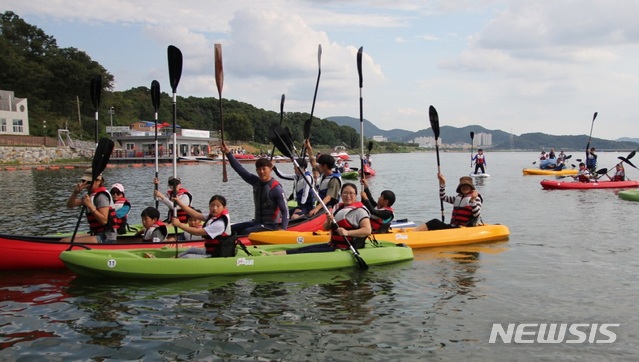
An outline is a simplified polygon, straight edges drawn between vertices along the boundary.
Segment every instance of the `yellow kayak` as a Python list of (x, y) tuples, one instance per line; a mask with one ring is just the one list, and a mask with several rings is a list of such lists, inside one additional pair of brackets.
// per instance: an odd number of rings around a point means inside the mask
[(524, 175), (575, 175), (579, 172), (578, 171), (577, 169), (564, 169), (560, 171), (556, 171), (551, 169), (529, 168), (524, 168), (522, 171)]
[[(422, 248), (442, 246), (459, 245), (494, 241), (507, 240), (509, 236), (509, 230), (507, 226), (498, 224), (486, 224), (481, 226), (429, 231), (413, 231), (413, 228), (401, 229), (392, 229), (391, 232), (382, 234), (373, 234), (375, 239), (405, 244), (413, 248)], [(251, 243), (259, 245), (280, 244), (308, 244), (313, 243), (328, 242), (329, 238), (329, 231), (306, 232), (284, 231), (262, 231), (264, 232), (252, 233), (248, 236)]]

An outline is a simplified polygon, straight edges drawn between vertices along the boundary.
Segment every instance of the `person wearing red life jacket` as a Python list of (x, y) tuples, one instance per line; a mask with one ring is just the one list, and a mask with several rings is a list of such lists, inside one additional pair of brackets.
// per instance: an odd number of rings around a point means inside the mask
[(622, 163), (620, 161), (615, 167), (615, 172), (613, 176), (612, 177), (607, 174), (606, 174), (611, 181), (625, 181), (626, 177), (625, 176), (625, 170)]
[(396, 198), (394, 193), (390, 190), (385, 190), (380, 193), (377, 202), (374, 201), (365, 178), (360, 181), (363, 187), (363, 191), (361, 195), (362, 202), (371, 215), (371, 225), (373, 233), (386, 233), (389, 231), (391, 223), (394, 218), (394, 211), (392, 208)]
[[(169, 188), (164, 196), (159, 190), (155, 190), (154, 193), (155, 198), (167, 206), (169, 210), (167, 218), (164, 221), (168, 223), (173, 217), (174, 211), (173, 193), (175, 188), (177, 197), (186, 205), (190, 206), (194, 197), (192, 195), (187, 189), (183, 187), (179, 178), (169, 177), (168, 184)], [(185, 211), (175, 205), (177, 208), (177, 216), (183, 224), (187, 222), (187, 215)], [(159, 180), (154, 177), (154, 183), (159, 185)]]
[[(200, 228), (190, 226), (182, 223), (176, 219), (171, 220), (173, 225), (182, 229), (192, 235), (201, 237), (205, 239), (205, 243), (204, 248), (189, 248), (178, 255), (178, 258), (199, 258), (229, 256), (221, 253), (222, 245), (225, 241), (225, 237), (232, 236), (231, 225), (229, 213), (226, 207), (226, 199), (220, 195), (213, 195), (209, 202), (209, 212), (203, 213), (185, 205), (181, 205), (187, 212), (190, 217), (204, 222), (204, 227)], [(228, 239), (233, 245), (233, 250), (235, 238)]]
[(584, 183), (590, 182), (592, 176), (588, 168), (587, 168), (585, 163), (581, 162), (580, 164), (579, 162), (579, 167), (578, 174), (576, 175), (570, 175), (573, 179), (577, 180), (580, 182), (586, 182)]
[[(104, 185), (105, 181), (102, 175), (98, 175), (96, 179), (92, 181), (92, 169), (88, 167), (85, 171), (79, 183), (76, 184), (71, 195), (69, 197), (66, 204), (68, 208), (81, 207), (83, 204), (86, 208), (86, 215), (90, 230), (90, 235), (76, 235), (74, 242), (83, 243), (116, 243), (117, 239), (117, 233), (113, 228), (112, 221), (115, 215), (112, 197)], [(87, 190), (87, 194), (82, 197), (78, 197), (79, 193), (85, 189)], [(70, 241), (71, 238), (65, 238), (60, 241)]]
[(125, 196), (123, 184), (119, 183), (115, 183), (111, 188), (110, 193), (112, 197), (114, 202), (114, 206), (115, 216), (113, 220), (113, 227), (118, 234), (124, 234), (127, 232), (128, 222), (128, 215), (131, 210), (131, 204)]
[(479, 148), (481, 149), (478, 149), (478, 153), (471, 159), (475, 163), (475, 167), (474, 174), (478, 174), (479, 170), (481, 170), (481, 174), (485, 174), (485, 168), (487, 165), (485, 156), (483, 152), (483, 149)]
[(311, 244), (304, 247), (283, 251), (273, 252), (272, 255), (327, 252), (331, 252), (340, 249), (344, 250), (349, 249), (349, 242), (356, 248), (364, 248), (366, 240), (372, 232), (370, 214), (363, 203), (357, 201), (357, 188), (355, 184), (351, 183), (345, 183), (341, 189), (341, 196), (342, 202), (334, 206), (323, 226), (323, 230), (331, 230), (330, 241), (326, 243)]
[(440, 187), (440, 199), (448, 203), (453, 204), (453, 210), (450, 225), (438, 219), (432, 219), (424, 224), (420, 225), (413, 230), (418, 231), (434, 230), (456, 228), (462, 226), (474, 226), (479, 222), (482, 205), (482, 198), (475, 188), (471, 177), (467, 176), (461, 177), (459, 184), (456, 189), (457, 195), (446, 195), (445, 190), (445, 177), (439, 172), (438, 176)]
[(166, 225), (163, 221), (159, 220), (160, 214), (158, 210), (153, 207), (147, 207), (142, 211), (141, 215), (142, 225), (144, 229), (138, 232), (143, 238), (143, 242), (164, 242), (168, 234), (168, 229)]

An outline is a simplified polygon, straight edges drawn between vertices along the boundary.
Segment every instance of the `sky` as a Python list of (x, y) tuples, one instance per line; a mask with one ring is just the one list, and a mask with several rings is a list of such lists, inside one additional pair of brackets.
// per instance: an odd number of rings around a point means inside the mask
[[(431, 104), (438, 110), (440, 126), (461, 127), (475, 125), (516, 134), (535, 132), (557, 135), (589, 135), (599, 138), (639, 137), (637, 122), (639, 114), (639, 29), (637, 0), (541, 0), (531, 1), (487, 0), (156, 0), (42, 0), (16, 1), (0, 0), (1, 12), (9, 10), (56, 39), (59, 47), (81, 49), (115, 76), (115, 92), (160, 82), (162, 92), (171, 93), (168, 71), (167, 47), (172, 44), (182, 51), (184, 68), (177, 90), (178, 96), (218, 97), (214, 66), (214, 43), (221, 43), (224, 68), (223, 98), (236, 100), (279, 113), (281, 96), (285, 95), (284, 112), (312, 112), (315, 117), (348, 116), (359, 118), (361, 93), (363, 117), (385, 131), (396, 128), (414, 131), (430, 128), (428, 109)], [(359, 84), (356, 58), (359, 47), (363, 47), (362, 88)], [(313, 101), (318, 74), (320, 79), (314, 108)], [(318, 58), (318, 45), (323, 50)]]

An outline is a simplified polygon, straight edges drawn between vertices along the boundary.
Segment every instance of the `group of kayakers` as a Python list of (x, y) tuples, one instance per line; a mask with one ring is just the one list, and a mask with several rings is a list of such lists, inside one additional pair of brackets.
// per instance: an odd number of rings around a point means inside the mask
[[(226, 199), (219, 194), (210, 198), (208, 212), (201, 212), (191, 207), (193, 196), (182, 184), (180, 178), (172, 177), (168, 180), (169, 190), (164, 194), (155, 188), (154, 197), (168, 208), (169, 216), (163, 221), (157, 208), (147, 207), (141, 213), (143, 229), (138, 232), (146, 242), (165, 241), (168, 235), (167, 223), (179, 228), (185, 232), (177, 238), (191, 240), (201, 238), (205, 240), (205, 248), (184, 251), (179, 257), (191, 258), (217, 256), (225, 256), (223, 250), (225, 245), (235, 249), (235, 237), (257, 231), (287, 229), (289, 218), (312, 217), (325, 209), (329, 210), (323, 229), (332, 231), (330, 241), (325, 245), (296, 249), (296, 252), (316, 252), (350, 248), (349, 244), (356, 248), (364, 246), (364, 242), (371, 233), (387, 232), (394, 217), (395, 194), (390, 190), (383, 190), (375, 202), (364, 177), (361, 181), (362, 194), (358, 202), (358, 187), (353, 183), (342, 183), (339, 172), (335, 172), (335, 158), (328, 154), (320, 154), (316, 158), (308, 140), (305, 145), (313, 173), (308, 170), (304, 159), (296, 159), (295, 174), (288, 178), (295, 181), (294, 196), (298, 206), (289, 211), (285, 194), (282, 185), (272, 177), (272, 170), (281, 175), (271, 161), (264, 157), (255, 162), (256, 173), (252, 174), (239, 163), (225, 143), (221, 147), (234, 171), (252, 187), (255, 209), (254, 218), (250, 221), (232, 224), (226, 205)], [(82, 242), (116, 243), (118, 231), (126, 224), (126, 216), (132, 207), (124, 196), (124, 187), (117, 182), (108, 192), (104, 185), (105, 181), (101, 174), (93, 181), (90, 168), (75, 187), (67, 202), (68, 208), (85, 205), (91, 234), (75, 240)], [(474, 225), (479, 218), (481, 211), (481, 197), (477, 192), (470, 177), (462, 177), (455, 196), (445, 194), (445, 180), (443, 175), (439, 174), (441, 200), (454, 205), (450, 224), (432, 221), (420, 226), (416, 230), (429, 230)], [(80, 198), (79, 193), (85, 189), (89, 192)], [(154, 179), (155, 185), (159, 184), (159, 179)]]

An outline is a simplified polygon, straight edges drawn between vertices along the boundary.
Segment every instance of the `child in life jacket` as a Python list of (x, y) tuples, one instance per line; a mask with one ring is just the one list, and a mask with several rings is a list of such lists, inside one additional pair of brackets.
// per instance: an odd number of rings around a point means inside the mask
[(361, 194), (361, 199), (363, 204), (369, 211), (371, 215), (371, 219), (370, 221), (373, 233), (388, 233), (391, 223), (394, 218), (394, 210), (391, 208), (395, 201), (395, 194), (389, 190), (382, 191), (376, 202), (374, 201), (365, 178), (360, 181), (363, 187), (363, 191)]
[(143, 228), (138, 234), (143, 236), (143, 242), (162, 242), (166, 239), (168, 232), (167, 226), (160, 220), (160, 214), (158, 210), (153, 207), (147, 207), (141, 212), (141, 217)]

